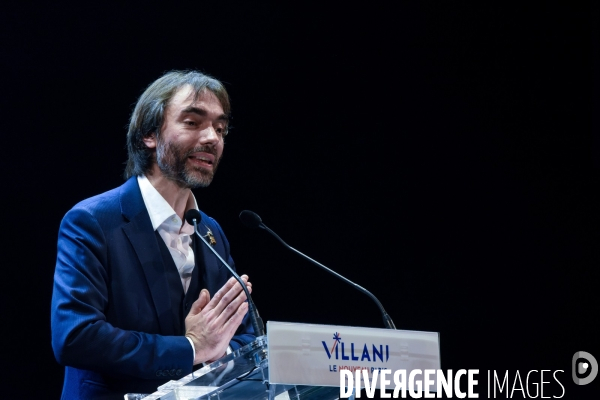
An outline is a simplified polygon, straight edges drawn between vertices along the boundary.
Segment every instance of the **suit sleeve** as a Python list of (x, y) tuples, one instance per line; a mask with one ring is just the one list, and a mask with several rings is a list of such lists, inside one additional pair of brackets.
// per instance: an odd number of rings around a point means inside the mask
[(52, 345), (57, 361), (62, 365), (95, 371), (115, 376), (129, 376), (144, 379), (156, 379), (160, 372), (166, 370), (176, 370), (179, 376), (184, 376), (192, 372), (193, 356), (188, 340), (183, 336), (167, 336), (120, 329), (107, 322), (105, 315), (108, 304), (108, 283), (110, 271), (106, 268), (108, 247), (105, 236), (95, 216), (83, 208), (75, 208), (66, 215), (61, 224), (59, 232), (57, 259), (54, 280), (51, 315)]

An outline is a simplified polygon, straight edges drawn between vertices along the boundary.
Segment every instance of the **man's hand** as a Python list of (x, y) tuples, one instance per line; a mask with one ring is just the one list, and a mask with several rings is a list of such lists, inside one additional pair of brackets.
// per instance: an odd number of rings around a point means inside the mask
[[(185, 320), (186, 336), (193, 341), (195, 349), (194, 365), (204, 362), (212, 362), (224, 355), (231, 339), (242, 321), (248, 309), (248, 305), (244, 291), (236, 279), (232, 277), (227, 282), (214, 296), (211, 301), (209, 292), (204, 288), (201, 292), (198, 299), (194, 302), (188, 315)], [(248, 280), (247, 274), (240, 276), (250, 292), (252, 291), (252, 285)]]

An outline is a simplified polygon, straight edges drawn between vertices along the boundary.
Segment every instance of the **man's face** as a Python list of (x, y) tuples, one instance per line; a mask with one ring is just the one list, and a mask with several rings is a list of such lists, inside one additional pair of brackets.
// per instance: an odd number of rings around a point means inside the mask
[(181, 187), (191, 188), (206, 187), (211, 183), (222, 155), (224, 146), (223, 136), (227, 130), (228, 118), (224, 113), (220, 102), (214, 94), (208, 90), (201, 92), (195, 102), (193, 90), (190, 86), (185, 86), (176, 93), (167, 107), (163, 124), (156, 146), (156, 160), (161, 173)]

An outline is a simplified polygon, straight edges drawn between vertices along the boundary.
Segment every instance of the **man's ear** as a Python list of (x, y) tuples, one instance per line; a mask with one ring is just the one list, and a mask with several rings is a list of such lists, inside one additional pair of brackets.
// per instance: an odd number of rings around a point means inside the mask
[(152, 133), (143, 138), (143, 141), (148, 148), (152, 149), (156, 148), (156, 137), (155, 133)]

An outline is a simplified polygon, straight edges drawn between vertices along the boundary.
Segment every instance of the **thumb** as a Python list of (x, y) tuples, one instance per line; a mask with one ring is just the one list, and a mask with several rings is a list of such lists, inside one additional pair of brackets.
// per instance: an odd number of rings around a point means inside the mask
[(208, 291), (209, 290), (203, 289), (202, 290), (197, 300), (193, 303), (191, 308), (189, 314), (194, 315), (200, 313), (203, 308), (207, 305), (210, 300), (210, 295)]

